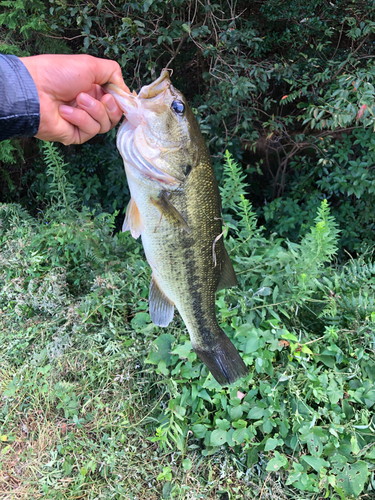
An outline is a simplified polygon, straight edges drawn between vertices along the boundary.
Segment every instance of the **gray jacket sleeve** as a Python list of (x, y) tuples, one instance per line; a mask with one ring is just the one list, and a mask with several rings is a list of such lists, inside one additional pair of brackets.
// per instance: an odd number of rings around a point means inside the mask
[(0, 54), (0, 141), (16, 136), (33, 136), (37, 134), (39, 128), (40, 116), (39, 96), (34, 82), (25, 66), (16, 56)]

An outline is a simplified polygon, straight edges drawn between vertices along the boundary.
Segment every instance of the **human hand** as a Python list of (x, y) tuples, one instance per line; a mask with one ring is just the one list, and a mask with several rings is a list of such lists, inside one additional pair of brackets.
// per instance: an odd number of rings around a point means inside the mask
[(127, 92), (130, 92), (123, 80), (120, 66), (114, 61), (101, 59), (86, 55), (39, 55), (24, 58), (20, 58), (28, 70), (35, 83), (40, 98), (40, 125), (36, 137), (44, 140), (61, 142), (66, 145), (71, 144), (80, 144), (90, 139), (97, 134), (107, 132), (117, 124), (123, 115), (114, 98), (109, 94), (105, 94), (100, 85), (110, 81)]

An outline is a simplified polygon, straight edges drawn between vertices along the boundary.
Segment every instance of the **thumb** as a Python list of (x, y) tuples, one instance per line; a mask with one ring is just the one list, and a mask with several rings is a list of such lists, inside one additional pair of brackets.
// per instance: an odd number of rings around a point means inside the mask
[(129, 89), (124, 82), (120, 65), (116, 62), (112, 60), (103, 59), (92, 57), (92, 68), (94, 75), (94, 84), (102, 85), (109, 82), (113, 83), (125, 91), (125, 92), (130, 93)]

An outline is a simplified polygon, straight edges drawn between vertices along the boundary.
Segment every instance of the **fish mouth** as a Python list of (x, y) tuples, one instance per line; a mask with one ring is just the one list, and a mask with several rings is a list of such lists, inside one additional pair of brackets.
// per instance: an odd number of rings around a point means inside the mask
[(167, 69), (163, 69), (158, 79), (148, 85), (142, 87), (138, 95), (133, 89), (133, 93), (127, 93), (115, 84), (108, 82), (101, 86), (106, 93), (109, 93), (114, 96), (116, 100), (118, 100), (120, 106), (126, 114), (126, 110), (121, 106), (121, 102), (137, 108), (137, 99), (151, 99), (159, 95), (169, 88), (171, 84), (169, 72)]
[(164, 96), (171, 84), (169, 70), (163, 69), (158, 79), (148, 85), (142, 87), (138, 95), (135, 91), (131, 94), (124, 91), (115, 85), (109, 82), (101, 86), (105, 92), (110, 93), (115, 99), (117, 103), (124, 113), (127, 120), (121, 125), (117, 138), (118, 147), (125, 161), (129, 163), (143, 175), (151, 180), (167, 184), (171, 186), (180, 184), (181, 180), (167, 173), (167, 167), (161, 157), (163, 149), (174, 149), (179, 146), (175, 143), (163, 144), (163, 148), (155, 141), (150, 136), (146, 137), (144, 130), (145, 123), (144, 114), (151, 110), (155, 110), (164, 103)]
[(163, 69), (158, 79), (153, 82), (149, 85), (142, 87), (138, 95), (139, 98), (146, 99), (151, 99), (157, 96), (163, 92), (168, 89), (171, 84), (169, 73), (168, 69)]

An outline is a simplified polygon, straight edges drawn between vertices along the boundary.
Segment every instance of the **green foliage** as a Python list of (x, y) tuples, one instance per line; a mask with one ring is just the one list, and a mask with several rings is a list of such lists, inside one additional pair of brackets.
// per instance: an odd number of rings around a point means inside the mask
[[(179, 317), (166, 330), (151, 324), (147, 302), (150, 273), (138, 243), (127, 234), (112, 236), (114, 216), (77, 210), (78, 198), (67, 177), (68, 169), (54, 145), (44, 149), (50, 183), (47, 210), (36, 219), (16, 204), (0, 206), (0, 340), (3, 347), (1, 366), (3, 394), (0, 404), (0, 432), (3, 455), (11, 454), (22, 428), (33, 429), (25, 414), (37, 419), (39, 436), (46, 432), (50, 437), (37, 481), (23, 482), (30, 490), (29, 497), (41, 494), (46, 498), (62, 499), (69, 479), (69, 494), (96, 498), (111, 482), (117, 495), (139, 494), (139, 487), (148, 488), (149, 498), (197, 496), (209, 497), (212, 488), (227, 488), (230, 476), (232, 498), (259, 498), (266, 480), (273, 497), (303, 499), (337, 495), (340, 499), (367, 498), (373, 470), (374, 353), (375, 327), (375, 270), (370, 254), (339, 267), (334, 262), (339, 234), (326, 200), (316, 207), (315, 223), (296, 244), (282, 238), (266, 239), (246, 196), (249, 189), (236, 161), (226, 154), (222, 192), (225, 204), (226, 244), (238, 275), (239, 287), (219, 292), (216, 303), (220, 324), (240, 352), (250, 371), (248, 378), (226, 389), (219, 386), (192, 350), (190, 339)], [(20, 459), (26, 471), (31, 467), (26, 456)]]
[(10, 167), (15, 164), (19, 162), (20, 164), (24, 163), (24, 159), (22, 149), (18, 140), (15, 139), (11, 140), (5, 140), (0, 143), (0, 180), (4, 194), (6, 193), (12, 197), (16, 192), (16, 188), (9, 172)]
[(44, 154), (44, 158), (47, 176), (51, 176), (51, 180), (49, 184), (49, 194), (54, 207), (58, 210), (62, 210), (65, 216), (76, 209), (77, 199), (74, 187), (67, 179), (66, 168), (67, 164), (63, 162), (63, 160), (56, 147), (51, 142), (44, 142), (42, 147)]
[[(196, 3), (193, 13), (188, 0), (171, 0), (167, 3), (150, 1), (124, 3), (119, 1), (102, 0), (95, 5), (87, 0), (45, 2), (17, 0), (16, 2), (3, 1), (0, 22), (4, 28), (2, 50), (23, 53), (79, 51), (119, 60), (127, 85), (137, 88), (153, 80), (163, 67), (174, 68), (174, 84), (185, 93), (192, 105), (214, 156), (230, 149), (236, 160), (241, 159), (248, 178), (255, 187), (249, 194), (260, 206), (282, 196), (289, 187), (288, 176), (294, 176), (301, 154), (305, 154), (307, 162), (303, 163), (303, 175), (308, 177), (317, 152), (324, 158), (319, 135), (332, 142), (342, 132), (353, 134), (364, 129), (372, 130), (374, 123), (374, 64), (372, 53), (375, 21), (373, 3), (344, 0), (334, 3), (305, 0), (270, 1), (247, 5), (215, 4), (205, 1)], [(281, 211), (290, 212), (290, 192), (280, 201)], [(294, 193), (295, 205), (307, 213), (304, 197)], [(88, 188), (92, 200), (100, 189), (96, 178)], [(362, 163), (361, 153), (356, 152), (350, 161)], [(77, 149), (84, 163), (88, 148)], [(316, 193), (320, 200), (328, 196), (317, 186)], [(356, 199), (347, 199), (349, 209), (355, 205)], [(216, 162), (217, 172), (221, 175), (221, 162)], [(297, 207), (290, 219), (296, 219)], [(299, 237), (297, 231), (287, 236)]]
[[(58, 153), (64, 166), (64, 172), (65, 180), (74, 191), (80, 204), (98, 212), (103, 211), (112, 214), (116, 209), (121, 209), (121, 219), (130, 197), (122, 160), (112, 140), (106, 140), (104, 144), (84, 144), (79, 151), (67, 152), (66, 149), (59, 148)], [(43, 206), (46, 198), (51, 196), (53, 178), (45, 166), (43, 159), (39, 159), (34, 165), (34, 169), (24, 180), (28, 185), (28, 196), (36, 200), (35, 209)]]
[[(18, 56), (23, 56), (34, 55), (38, 49), (42, 52), (53, 53), (64, 53), (69, 52), (67, 45), (58, 36), (63, 31), (63, 27), (59, 27), (53, 23), (50, 24), (48, 3), (42, 0), (2, 0), (0, 3), (1, 10), (0, 15), (0, 27), (3, 27), (0, 32), (0, 52), (6, 54), (10, 54)], [(54, 39), (51, 43), (50, 33), (55, 33)]]
[(305, 233), (306, 229), (312, 222), (312, 209), (323, 196), (330, 200), (333, 214), (339, 225), (341, 236), (339, 244), (340, 248), (361, 253), (367, 247), (371, 247), (374, 243), (374, 222), (372, 206), (374, 205), (375, 181), (373, 166), (375, 135), (373, 131), (368, 129), (356, 129), (349, 135), (344, 134), (334, 142), (328, 138), (320, 139), (320, 143), (316, 157), (313, 161), (307, 157), (296, 158), (292, 165), (295, 171), (287, 177), (287, 187), (284, 198), (277, 198), (261, 209), (270, 232), (275, 231), (294, 240)]

